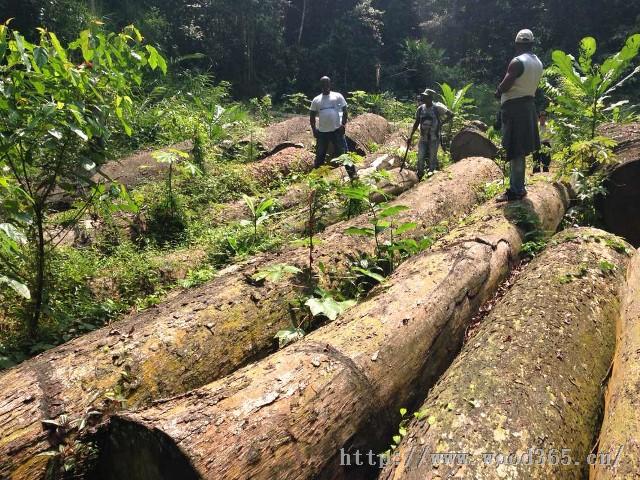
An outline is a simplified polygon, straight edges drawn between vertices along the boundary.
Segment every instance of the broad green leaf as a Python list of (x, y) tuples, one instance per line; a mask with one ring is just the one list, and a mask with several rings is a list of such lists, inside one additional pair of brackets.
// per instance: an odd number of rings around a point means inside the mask
[(582, 82), (575, 70), (572, 57), (564, 52), (556, 49), (552, 54), (553, 61), (558, 70), (563, 76), (563, 77), (581, 90), (583, 90)]
[(580, 45), (580, 52), (579, 63), (582, 69), (585, 74), (590, 71), (592, 62), (592, 58), (596, 51), (597, 47), (596, 40), (592, 37), (586, 37), (581, 40)]
[(80, 129), (76, 127), (72, 127), (71, 130), (73, 132), (84, 141), (88, 141), (89, 138), (85, 132)]
[(371, 228), (363, 227), (350, 227), (345, 230), (345, 234), (352, 235), (373, 236), (375, 231)]
[(414, 229), (417, 227), (417, 223), (413, 222), (408, 222), (399, 226), (395, 231), (395, 233), (399, 235), (405, 233)]
[(27, 239), (23, 232), (22, 232), (16, 227), (12, 224), (8, 223), (0, 223), (0, 232), (7, 236), (10, 239), (18, 244), (25, 244), (27, 241)]
[(29, 300), (31, 297), (31, 295), (28, 287), (24, 284), (15, 280), (2, 275), (0, 275), (0, 284), (4, 284), (13, 290), (19, 295), (25, 299)]
[(274, 204), (276, 199), (270, 198), (263, 200), (258, 207), (256, 211), (257, 214), (259, 215), (265, 212), (271, 208)]
[(287, 276), (303, 272), (298, 268), (292, 265), (280, 264), (274, 264), (276, 265), (271, 265), (259, 271), (251, 277), (256, 281), (267, 280), (271, 282), (276, 283), (286, 276)]
[(381, 283), (385, 282), (385, 277), (377, 273), (373, 272), (370, 270), (359, 267), (353, 267), (353, 270), (371, 278)]
[(308, 299), (305, 304), (310, 310), (313, 316), (317, 316), (322, 315), (333, 321), (348, 308), (354, 305), (357, 301), (353, 300), (338, 302), (331, 297), (317, 298), (313, 297)]
[(49, 35), (53, 46), (55, 50), (60, 58), (64, 63), (67, 63), (68, 61), (66, 53), (55, 33), (49, 31)]
[(396, 205), (398, 206), (389, 207), (385, 209), (380, 212), (380, 217), (385, 218), (386, 218), (394, 216), (403, 211), (409, 210), (409, 207), (401, 205)]
[(90, 46), (90, 30), (84, 30), (80, 32), (80, 45), (82, 52), (83, 57), (86, 62), (90, 62), (94, 57), (94, 53)]
[(33, 53), (33, 57), (36, 64), (38, 68), (41, 68), (47, 63), (48, 59), (48, 54), (45, 48), (38, 46), (34, 49)]

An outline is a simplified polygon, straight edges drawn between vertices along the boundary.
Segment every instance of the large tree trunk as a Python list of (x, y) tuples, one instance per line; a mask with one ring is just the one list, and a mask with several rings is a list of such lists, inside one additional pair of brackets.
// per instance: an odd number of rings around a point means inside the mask
[[(252, 143), (263, 157), (271, 155), (289, 147), (296, 147), (311, 150), (314, 144), (314, 140), (308, 117), (304, 116), (297, 116), (266, 127), (245, 138), (241, 143)], [(370, 153), (370, 144), (382, 144), (391, 132), (391, 127), (388, 121), (379, 115), (371, 114), (363, 114), (352, 119), (348, 124), (346, 132), (347, 142), (351, 150), (363, 155)]]
[(603, 198), (601, 204), (601, 210), (604, 222), (608, 230), (624, 237), (635, 246), (640, 246), (640, 122), (630, 124), (614, 124), (603, 127), (601, 133), (611, 137), (619, 143), (615, 151), (620, 164), (611, 171), (605, 185), (607, 193)]
[[(619, 313), (619, 293), (630, 256), (620, 251), (629, 246), (615, 236), (596, 229), (573, 229), (555, 236), (548, 250), (535, 259), (483, 322), (443, 377), (433, 389), (420, 409), (422, 418), (410, 421), (407, 433), (381, 477), (399, 479), (451, 478), (457, 473), (465, 478), (500, 479), (581, 479), (587, 469), (586, 461), (596, 434), (602, 402), (601, 384), (610, 365), (615, 343), (615, 323)], [(467, 466), (459, 456), (457, 463), (445, 465), (430, 453), (468, 452)], [(509, 464), (499, 465), (500, 459), (485, 462), (483, 454), (490, 452), (521, 460), (521, 465)], [(536, 463), (540, 456), (546, 458), (546, 465), (529, 465), (528, 453)]]
[(323, 474), (328, 478), (351, 478), (348, 471), (338, 468), (339, 449), (358, 446), (380, 447), (375, 436), (388, 431), (397, 419), (398, 408), (412, 402), (414, 395), (433, 383), (460, 348), (468, 323), (483, 302), (496, 291), (518, 255), (526, 232), (517, 227), (515, 214), (538, 216), (544, 230), (555, 231), (568, 205), (568, 194), (561, 186), (540, 182), (531, 188), (529, 200), (517, 207), (492, 204), (482, 208), (451, 234), (448, 241), (406, 262), (364, 302), (347, 312), (341, 319), (316, 331), (302, 341), (203, 388), (157, 404), (145, 410), (115, 417), (100, 451), (99, 469), (103, 479), (116, 479), (128, 471), (130, 479), (169, 479), (165, 471), (166, 459), (176, 456), (190, 460), (175, 478), (236, 479), (307, 479)]
[(617, 330), (617, 344), (612, 373), (607, 389), (605, 399), (606, 407), (603, 424), (599, 438), (598, 459), (610, 459), (612, 464), (599, 464), (592, 468), (590, 478), (598, 480), (610, 479), (633, 480), (640, 478), (640, 253), (636, 253), (629, 267), (621, 317)]
[[(7, 399), (0, 407), (0, 456), (0, 477), (22, 468), (21, 478), (38, 478), (40, 470), (25, 467), (29, 462), (36, 461), (38, 467), (47, 462), (45, 457), (32, 460), (34, 453), (48, 450), (49, 444), (40, 422), (66, 413), (75, 418), (90, 406), (94, 391), (102, 398), (106, 390), (117, 390), (131, 407), (142, 406), (155, 399), (183, 392), (201, 386), (235, 370), (248, 361), (271, 350), (275, 332), (290, 326), (289, 306), (301, 293), (298, 280), (294, 278), (275, 284), (256, 285), (250, 278), (252, 274), (270, 265), (285, 263), (305, 267), (308, 253), (305, 248), (297, 248), (259, 257), (226, 269), (214, 280), (189, 292), (176, 295), (161, 304), (110, 327), (97, 331), (58, 347), (0, 375), (0, 398)], [(398, 216), (399, 221), (415, 221), (419, 226), (409, 234), (417, 238), (430, 234), (433, 227), (444, 221), (451, 222), (469, 211), (480, 201), (479, 192), (486, 183), (503, 177), (500, 170), (491, 160), (476, 158), (455, 164), (404, 195), (392, 203), (411, 207)], [(347, 226), (368, 224), (369, 219), (364, 215), (328, 228), (321, 236), (324, 242), (316, 248), (315, 257), (338, 274), (349, 271), (349, 255), (374, 252), (374, 242), (369, 239), (352, 237), (343, 232)]]

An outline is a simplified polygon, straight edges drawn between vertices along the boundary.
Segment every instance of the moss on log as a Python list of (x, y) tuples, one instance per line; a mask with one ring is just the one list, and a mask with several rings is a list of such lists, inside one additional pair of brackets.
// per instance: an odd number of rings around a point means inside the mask
[(349, 444), (376, 445), (376, 435), (388, 431), (395, 421), (398, 408), (412, 401), (416, 393), (435, 381), (459, 349), (468, 323), (484, 300), (495, 292), (517, 257), (526, 232), (517, 226), (520, 208), (537, 218), (542, 229), (555, 232), (568, 204), (568, 194), (559, 186), (541, 182), (532, 187), (527, 202), (516, 205), (488, 205), (438, 247), (408, 260), (365, 301), (348, 311), (341, 319), (314, 332), (304, 340), (212, 384), (137, 412), (119, 416), (112, 423), (101, 452), (99, 469), (104, 479), (116, 478), (134, 465), (139, 477), (150, 480), (169, 478), (159, 469), (139, 470), (138, 452), (155, 452), (149, 463), (154, 465), (171, 452), (189, 460), (184, 476), (194, 475), (206, 479), (273, 479), (313, 478), (318, 475), (334, 478), (349, 478), (349, 473), (338, 466), (339, 450)]
[[(622, 251), (629, 247), (617, 237), (596, 229), (574, 229), (555, 236), (549, 248), (532, 262), (501, 301), (494, 308), (432, 391), (420, 410), (422, 418), (411, 421), (407, 434), (380, 477), (386, 479), (464, 478), (501, 479), (583, 479), (587, 467), (586, 463), (596, 432), (602, 400), (601, 384), (610, 365), (615, 341), (615, 321), (619, 314), (619, 293), (630, 256)], [(469, 454), (467, 464), (461, 461), (447, 465), (432, 461), (431, 453), (462, 452)], [(486, 461), (482, 454), (490, 452), (511, 458), (514, 465)], [(532, 454), (535, 463), (542, 454), (546, 459), (546, 465), (528, 465), (529, 448), (544, 450)], [(551, 464), (569, 459), (570, 465)]]
[[(261, 256), (224, 270), (212, 281), (120, 322), (62, 345), (1, 374), (0, 397), (5, 399), (0, 408), (0, 478), (21, 470), (20, 479), (40, 478), (45, 457), (38, 457), (38, 468), (25, 467), (36, 455), (52, 448), (40, 421), (55, 418), (64, 413), (75, 419), (93, 404), (92, 397), (103, 398), (106, 391), (118, 392), (130, 408), (147, 404), (152, 400), (186, 391), (203, 385), (233, 371), (250, 360), (272, 349), (274, 333), (290, 326), (289, 303), (300, 295), (299, 282), (294, 278), (275, 284), (257, 284), (249, 279), (255, 272), (270, 265), (286, 263), (304, 267), (309, 252), (303, 248), (292, 248), (273, 254)], [(419, 226), (410, 235), (420, 238), (443, 221), (451, 222), (469, 211), (482, 200), (480, 192), (486, 183), (503, 177), (499, 169), (491, 160), (476, 158), (461, 162), (439, 173), (394, 202), (411, 207), (398, 216), (399, 221), (415, 221)], [(344, 234), (347, 226), (368, 224), (369, 219), (365, 215), (331, 226), (322, 235), (323, 243), (316, 248), (315, 258), (336, 272), (346, 272), (349, 266), (348, 256), (374, 252), (374, 241)]]
[(636, 253), (628, 270), (620, 321), (617, 326), (617, 343), (612, 372), (608, 385), (605, 397), (606, 406), (604, 420), (599, 439), (598, 458), (608, 458), (612, 460), (610, 465), (598, 464), (592, 468), (590, 478), (598, 480), (612, 479), (631, 480), (640, 478), (640, 253)]

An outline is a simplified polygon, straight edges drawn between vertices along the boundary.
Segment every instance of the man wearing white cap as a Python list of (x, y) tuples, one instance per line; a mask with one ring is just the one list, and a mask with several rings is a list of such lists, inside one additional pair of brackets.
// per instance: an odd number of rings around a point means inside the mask
[(525, 184), (526, 156), (540, 149), (540, 138), (534, 97), (543, 73), (543, 64), (532, 51), (534, 43), (534, 36), (531, 30), (525, 29), (518, 32), (515, 42), (517, 56), (510, 62), (506, 75), (496, 90), (496, 96), (500, 98), (503, 135), (503, 144), (511, 167), (510, 182), (510, 188), (497, 201), (508, 201), (521, 199), (527, 194)]

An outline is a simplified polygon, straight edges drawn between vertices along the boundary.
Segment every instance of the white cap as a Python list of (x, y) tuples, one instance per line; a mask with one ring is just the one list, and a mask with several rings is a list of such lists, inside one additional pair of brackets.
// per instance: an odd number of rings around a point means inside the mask
[(528, 29), (523, 29), (518, 32), (516, 36), (515, 42), (518, 43), (533, 43), (534, 41), (534, 36), (532, 31)]

